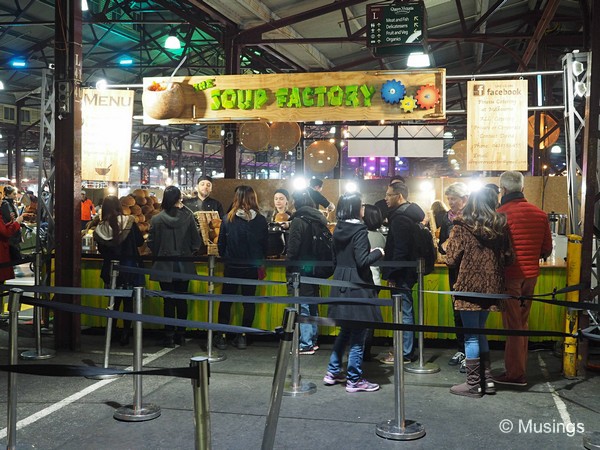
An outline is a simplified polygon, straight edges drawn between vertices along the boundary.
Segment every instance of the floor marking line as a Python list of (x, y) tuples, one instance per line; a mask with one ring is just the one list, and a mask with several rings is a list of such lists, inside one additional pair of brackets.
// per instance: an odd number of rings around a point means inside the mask
[[(99, 381), (66, 398), (55, 403), (17, 422), (16, 429), (19, 430), (61, 409), (91, 393), (120, 378), (114, 378)], [(153, 354), (152, 354), (143, 360), (142, 365), (146, 365), (176, 349), (174, 348), (165, 348)], [(0, 432), (0, 439), (7, 437), (7, 428), (3, 428)], [(129, 366), (124, 370), (133, 370), (133, 366)]]
[[(572, 422), (565, 403), (562, 400), (559, 395), (556, 391), (551, 383), (547, 380), (546, 384), (551, 394), (558, 411), (565, 426), (572, 424)], [(548, 371), (546, 363), (543, 360), (540, 354), (538, 352), (538, 360), (542, 373), (546, 379), (550, 379), (549, 371)]]

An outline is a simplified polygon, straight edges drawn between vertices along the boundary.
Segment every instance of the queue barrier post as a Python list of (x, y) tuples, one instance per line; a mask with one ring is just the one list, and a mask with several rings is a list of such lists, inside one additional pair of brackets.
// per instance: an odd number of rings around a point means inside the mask
[[(115, 419), (124, 421), (137, 422), (151, 420), (160, 416), (161, 412), (160, 407), (152, 404), (142, 404), (142, 374), (134, 374), (134, 395), (133, 404), (118, 408), (113, 415)], [(134, 323), (134, 355), (133, 368), (136, 372), (142, 370), (142, 322), (137, 319)], [(144, 287), (134, 287), (134, 312), (139, 315), (142, 314), (142, 302)]]
[[(103, 368), (108, 368), (109, 364), (109, 359), (111, 344), (112, 332), (113, 318), (108, 316), (106, 328)], [(119, 264), (119, 260), (111, 260), (110, 267), (110, 289), (115, 290), (116, 289), (119, 272), (117, 268)], [(109, 379), (121, 377), (123, 375), (117, 374), (105, 374), (103, 375), (97, 375), (85, 377), (91, 379), (96, 379), (100, 380), (105, 379)], [(110, 295), (107, 310), (112, 311), (114, 310), (115, 296)]]
[[(292, 345), (292, 357), (291, 378), (290, 382), (286, 385), (286, 389), (283, 395), (295, 397), (315, 394), (317, 389), (316, 384), (309, 382), (304, 382), (301, 380), (299, 356), (299, 337), (300, 333), (299, 324), (296, 320), (294, 327), (294, 331)], [(294, 292), (294, 297), (297, 298), (300, 296), (300, 274), (297, 272), (293, 272), (291, 278), (291, 282)], [(296, 303), (294, 306), (299, 316), (300, 312), (300, 304)]]
[[(223, 353), (217, 350), (213, 349), (213, 330), (208, 328), (207, 335), (207, 348), (206, 352), (199, 352), (196, 356), (206, 356), (210, 363), (220, 362), (226, 360), (227, 356)], [(216, 255), (208, 255), (208, 276), (213, 278), (216, 264)], [(213, 323), (214, 301), (208, 301), (208, 317), (207, 319), (208, 323)], [(214, 294), (214, 281), (208, 281), (208, 294)]]
[[(9, 297), (9, 355), (10, 365), (18, 365), (18, 315), (20, 307), (20, 299), (24, 290), (16, 288), (10, 290)], [(17, 373), (9, 372), (8, 377), (7, 434), (7, 450), (15, 450), (17, 445), (16, 440), (17, 408)]]
[[(36, 345), (35, 349), (26, 350), (20, 354), (21, 358), (25, 360), (43, 360), (52, 358), (56, 356), (56, 352), (54, 350), (45, 348), (42, 347), (41, 333), (41, 327), (42, 307), (36, 305), (33, 310), (33, 319), (34, 333)], [(36, 286), (41, 286), (42, 253), (38, 251), (34, 253), (35, 257), (34, 264), (34, 281)], [(38, 300), (39, 294), (34, 292), (34, 298)]]
[[(393, 334), (394, 360), (394, 387), (395, 415), (394, 419), (390, 419), (381, 423), (376, 426), (376, 434), (381, 437), (393, 440), (412, 440), (420, 438), (425, 435), (425, 429), (420, 423), (405, 418), (404, 385), (404, 369), (403, 348), (403, 334), (401, 330), (394, 330)], [(398, 324), (402, 323), (402, 296), (398, 294), (392, 294), (394, 323)]]
[(192, 379), (194, 406), (195, 442), (195, 450), (207, 450), (211, 448), (211, 430), (210, 411), (209, 392), (208, 388), (210, 375), (209, 366), (209, 358), (202, 356), (193, 356), (190, 361), (190, 366), (198, 368), (198, 379)]
[(282, 333), (276, 363), (271, 392), (269, 406), (266, 419), (261, 450), (271, 450), (273, 449), (282, 399), (284, 391), (285, 380), (294, 338), (294, 331), (297, 320), (298, 311), (289, 307), (285, 309), (282, 325)]
[[(424, 363), (424, 334), (422, 330), (418, 334), (418, 343), (419, 347), (418, 354), (418, 359), (415, 363), (411, 363), (405, 366), (405, 370), (410, 373), (419, 374), (431, 374), (439, 372), (441, 368), (437, 364), (430, 362)], [(424, 325), (424, 259), (420, 257), (417, 261), (418, 289), (418, 321), (419, 325)]]

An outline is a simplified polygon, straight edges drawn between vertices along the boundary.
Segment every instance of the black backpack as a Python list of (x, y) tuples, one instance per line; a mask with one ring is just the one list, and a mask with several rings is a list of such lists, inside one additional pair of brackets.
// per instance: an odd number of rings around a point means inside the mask
[(312, 259), (316, 261), (331, 262), (331, 266), (325, 266), (305, 267), (306, 272), (314, 277), (321, 278), (328, 278), (332, 276), (334, 271), (333, 262), (334, 257), (333, 242), (333, 238), (331, 233), (326, 225), (319, 221), (310, 219), (304, 216), (300, 216), (298, 217), (310, 225), (312, 240)]
[[(407, 216), (404, 217), (411, 222), (411, 234), (413, 238), (410, 255), (411, 261), (416, 261), (420, 258), (424, 259), (423, 275), (427, 275), (433, 272), (437, 256), (436, 248), (435, 248), (432, 235), (429, 229), (419, 222), (415, 222)], [(400, 207), (400, 212), (403, 212), (407, 208), (410, 203), (406, 202), (404, 208)]]

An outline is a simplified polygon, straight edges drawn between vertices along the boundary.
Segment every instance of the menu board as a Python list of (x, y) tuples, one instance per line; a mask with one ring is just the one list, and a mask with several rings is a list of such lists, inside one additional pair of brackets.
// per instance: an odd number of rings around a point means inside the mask
[(401, 54), (413, 51), (415, 43), (422, 48), (425, 38), (425, 8), (423, 2), (410, 2), (384, 5), (380, 4), (367, 5), (367, 45), (372, 48), (376, 54)]
[(134, 90), (107, 90), (83, 89), (82, 118), (82, 166), (81, 175), (83, 180), (109, 181), (113, 182), (124, 181), (129, 181), (129, 174), (134, 96)]
[(528, 148), (527, 144), (528, 124), (527, 112), (528, 104), (528, 87), (527, 80), (487, 80), (485, 81), (469, 81), (467, 85), (468, 91), (467, 102), (467, 170), (505, 171), (510, 170), (528, 170)]

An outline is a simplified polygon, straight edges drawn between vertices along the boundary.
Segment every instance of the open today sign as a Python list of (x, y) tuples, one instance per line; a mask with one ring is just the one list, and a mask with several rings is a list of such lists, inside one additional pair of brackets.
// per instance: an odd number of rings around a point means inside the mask
[(145, 78), (143, 98), (144, 110), (144, 123), (190, 123), (256, 120), (301, 122), (318, 120), (339, 121), (369, 121), (440, 120), (445, 118), (445, 69), (434, 69), (421, 71), (367, 72), (348, 72), (250, 75), (203, 76), (166, 78)]

